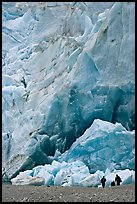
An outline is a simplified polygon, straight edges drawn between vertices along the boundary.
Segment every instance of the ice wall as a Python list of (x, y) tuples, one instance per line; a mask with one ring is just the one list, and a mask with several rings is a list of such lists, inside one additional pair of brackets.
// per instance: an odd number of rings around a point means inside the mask
[[(17, 2), (3, 2), (2, 19), (2, 99), (3, 116), (2, 123), (3, 135), (2, 139), (3, 145), (2, 159), (4, 171), (8, 178), (14, 177), (22, 170), (30, 169), (38, 165), (52, 162), (52, 159), (57, 149), (62, 153), (70, 148), (73, 143), (79, 137), (89, 128), (95, 119), (99, 118), (113, 123), (118, 122), (122, 124), (127, 130), (131, 130), (135, 129), (135, 105), (134, 100), (135, 70), (134, 65), (135, 61), (134, 57), (135, 37), (135, 6), (134, 2), (121, 2), (107, 4), (103, 8), (98, 2), (93, 9), (92, 4), (86, 2), (87, 5), (79, 2), (77, 4), (60, 2)], [(103, 14), (99, 9), (104, 8)], [(91, 7), (94, 13), (90, 12)], [(99, 13), (95, 13), (96, 8)]]
[(114, 172), (115, 169), (119, 170), (126, 169), (134, 169), (135, 171), (135, 131), (128, 131), (119, 123), (113, 124), (109, 122), (103, 121), (99, 119), (95, 119), (91, 127), (86, 130), (85, 133), (74, 142), (68, 151), (64, 152), (61, 156), (57, 153), (56, 159), (60, 161), (61, 162), (65, 161), (66, 162), (74, 162), (78, 160), (79, 160), (85, 163), (88, 167), (91, 173), (94, 173), (99, 170), (104, 172), (107, 168)]
[(50, 164), (42, 166), (42, 165), (35, 167), (31, 170), (27, 170), (23, 172), (20, 172), (15, 178), (11, 179), (12, 186), (13, 185), (32, 185), (39, 186), (43, 185), (48, 186), (72, 186), (77, 187), (75, 186), (90, 187), (92, 186), (97, 187), (102, 187), (100, 180), (104, 174), (107, 180), (106, 183), (107, 188), (111, 186), (111, 182), (116, 179), (115, 178), (116, 174), (117, 174), (121, 177), (122, 181), (121, 185), (130, 184), (135, 183), (135, 171), (126, 169), (124, 170), (119, 170), (109, 171), (111, 170), (107, 168), (105, 172), (97, 170), (94, 174), (90, 174), (88, 168), (83, 162), (79, 161), (72, 162), (68, 163), (64, 162), (61, 163), (56, 161), (53, 161), (51, 165)]

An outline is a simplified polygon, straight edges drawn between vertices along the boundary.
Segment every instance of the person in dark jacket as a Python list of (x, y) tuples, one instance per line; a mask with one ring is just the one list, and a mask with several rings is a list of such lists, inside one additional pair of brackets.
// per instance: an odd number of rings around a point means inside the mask
[(121, 184), (119, 183), (122, 182), (122, 181), (119, 175), (118, 177), (118, 174), (116, 174), (115, 181), (117, 184), (117, 186)]
[(115, 186), (115, 181), (112, 181), (111, 184), (111, 186)]
[(101, 180), (102, 186), (104, 189), (105, 185), (106, 179), (104, 175)]

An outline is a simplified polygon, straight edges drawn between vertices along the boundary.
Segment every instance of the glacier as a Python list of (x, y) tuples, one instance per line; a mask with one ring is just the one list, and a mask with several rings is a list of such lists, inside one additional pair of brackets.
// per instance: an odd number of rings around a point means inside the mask
[(90, 128), (86, 130), (84, 134), (75, 141), (72, 145), (69, 150), (65, 151), (61, 156), (59, 154), (55, 155), (55, 159), (56, 157), (58, 161), (73, 162), (79, 160), (80, 160), (85, 163), (88, 167), (91, 173), (95, 173), (98, 170), (105, 171), (107, 168), (112, 170), (119, 169), (134, 169), (135, 163), (135, 151), (134, 147), (135, 143), (135, 131), (128, 131), (119, 123), (113, 124), (109, 122), (103, 121), (99, 119), (95, 119), (93, 123)]
[[(112, 173), (114, 170), (121, 171), (128, 169), (130, 171), (135, 170), (135, 81), (135, 2), (86, 2), (86, 5), (81, 2), (61, 2), (3, 2), (2, 5), (2, 154), (3, 180), (12, 180), (22, 172), (31, 171), (35, 168), (46, 165), (52, 166), (52, 162), (66, 162), (68, 165), (77, 161), (82, 162), (89, 170), (89, 174), (95, 174), (97, 170), (105, 172), (108, 167)], [(55, 175), (48, 173), (46, 178), (51, 182), (55, 181), (54, 179)], [(42, 177), (38, 180), (42, 186), (46, 181)], [(35, 183), (35, 178), (30, 178), (30, 182)], [(45, 173), (41, 172), (45, 179)], [(81, 182), (85, 179), (81, 176)], [(59, 178), (57, 182), (61, 182)]]
[(116, 174), (120, 175), (122, 181), (121, 185), (135, 183), (135, 171), (127, 169), (123, 170), (116, 170), (112, 171), (108, 169), (107, 168), (105, 172), (97, 170), (94, 174), (90, 174), (88, 167), (82, 162), (81, 161), (69, 162), (70, 163), (64, 162), (59, 162), (54, 160), (50, 166), (50, 164), (46, 164), (42, 166), (40, 165), (36, 167), (35, 167), (31, 170), (27, 170), (23, 172), (20, 172), (15, 178), (11, 179), (12, 186), (13, 185), (33, 185), (40, 186), (38, 185), (51, 186), (73, 186), (92, 187), (96, 187), (100, 188), (101, 186), (100, 179), (105, 175), (107, 181), (106, 182), (106, 187), (110, 187), (111, 186), (111, 182), (116, 179), (115, 178)]

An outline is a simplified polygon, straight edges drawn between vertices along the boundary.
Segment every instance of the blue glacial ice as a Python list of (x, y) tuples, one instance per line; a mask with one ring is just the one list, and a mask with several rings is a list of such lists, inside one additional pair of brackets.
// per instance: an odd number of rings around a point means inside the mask
[(85, 163), (88, 167), (91, 173), (95, 173), (97, 170), (104, 171), (108, 168), (108, 169), (112, 170), (117, 169), (134, 169), (135, 171), (135, 131), (128, 131), (119, 123), (113, 124), (109, 122), (100, 120), (101, 119), (96, 119), (93, 123), (90, 128), (87, 129), (81, 137), (77, 138), (77, 139), (72, 145), (69, 150), (60, 155), (59, 154), (55, 155), (55, 159), (56, 157), (59, 161), (72, 162), (79, 160)]
[[(105, 172), (107, 168), (111, 170), (134, 170), (134, 155), (135, 105), (135, 6), (134, 2), (95, 2), (97, 3), (89, 2), (86, 6), (79, 2), (73, 7), (72, 2), (3, 2), (2, 5), (2, 119), (2, 156), (3, 178), (9, 180), (15, 177), (21, 172), (32, 169), (40, 165), (51, 165), (54, 160), (72, 162), (78, 159), (85, 164), (93, 175), (97, 170)], [(99, 127), (98, 132), (98, 137), (92, 133), (92, 129), (97, 122)], [(81, 145), (78, 141), (88, 137)], [(117, 145), (119, 154), (116, 153), (115, 145)], [(109, 130), (113, 129), (110, 135), (105, 128)], [(49, 180), (52, 181), (53, 177), (48, 175)], [(39, 180), (40, 184), (45, 181)], [(91, 136), (95, 136), (95, 141)], [(105, 149), (103, 145), (107, 145)], [(31, 183), (35, 182), (35, 178)]]
[(127, 169), (123, 170), (119, 170), (109, 171), (111, 170), (107, 168), (105, 172), (97, 170), (94, 174), (90, 174), (88, 167), (82, 162), (80, 161), (65, 163), (67, 162), (61, 162), (61, 163), (54, 160), (50, 166), (50, 164), (46, 164), (42, 166), (41, 165), (33, 168), (32, 170), (27, 170), (23, 172), (20, 172), (19, 175), (12, 179), (11, 178), (12, 185), (35, 185), (40, 186), (38, 185), (53, 186), (69, 186), (96, 187), (101, 187), (101, 181), (100, 183), (101, 177), (105, 175), (106, 179), (107, 179), (106, 184), (107, 187), (110, 187), (111, 182), (116, 179), (115, 178), (116, 174), (117, 174), (121, 177), (122, 181), (121, 185), (123, 185), (135, 183), (135, 171)]

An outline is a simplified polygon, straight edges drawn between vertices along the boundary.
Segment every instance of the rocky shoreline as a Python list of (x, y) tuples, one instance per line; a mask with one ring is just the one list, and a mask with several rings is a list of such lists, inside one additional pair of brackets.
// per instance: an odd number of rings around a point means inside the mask
[(6, 184), (2, 184), (2, 202), (135, 202), (135, 185), (133, 184), (125, 185), (110, 187), (103, 188), (87, 187), (73, 187), (53, 186), (49, 186), (51, 187), (45, 186), (18, 186)]

